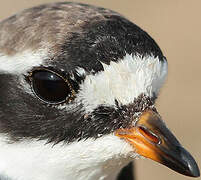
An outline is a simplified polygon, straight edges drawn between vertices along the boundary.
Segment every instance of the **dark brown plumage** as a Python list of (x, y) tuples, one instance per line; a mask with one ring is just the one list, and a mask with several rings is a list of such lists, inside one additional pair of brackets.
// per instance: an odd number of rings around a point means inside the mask
[(90, 24), (106, 19), (113, 15), (120, 16), (119, 14), (113, 11), (107, 9), (75, 3), (67, 2), (62, 3), (55, 3), (43, 5), (33, 8), (25, 10), (5, 20), (0, 23), (0, 52), (3, 52), (5, 54), (12, 55), (21, 52), (26, 49), (36, 50), (42, 48), (47, 48), (51, 50), (51, 53), (59, 53), (61, 47), (67, 39), (71, 37), (73, 33), (81, 33), (83, 25)]

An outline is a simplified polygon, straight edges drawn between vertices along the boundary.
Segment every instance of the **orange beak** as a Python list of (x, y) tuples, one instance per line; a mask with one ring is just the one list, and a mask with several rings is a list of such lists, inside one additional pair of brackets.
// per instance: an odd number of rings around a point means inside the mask
[(132, 145), (138, 154), (151, 159), (160, 163), (182, 174), (193, 177), (199, 177), (200, 175), (199, 169), (193, 157), (183, 148), (175, 137), (165, 125), (158, 113), (157, 113), (150, 109), (143, 112), (134, 126), (128, 129), (120, 129), (115, 132), (115, 135), (123, 139), (124, 139)]

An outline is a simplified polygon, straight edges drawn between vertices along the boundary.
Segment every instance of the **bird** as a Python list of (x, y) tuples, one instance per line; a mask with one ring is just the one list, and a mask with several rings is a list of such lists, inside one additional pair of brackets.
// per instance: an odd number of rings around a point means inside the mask
[(132, 164), (134, 159), (142, 157), (148, 158), (160, 163), (179, 173), (187, 176), (196, 177), (200, 175), (199, 169), (194, 159), (187, 150), (186, 151), (168, 128), (156, 108), (155, 104), (161, 88), (166, 80), (168, 68), (167, 60), (157, 43), (145, 31), (122, 15), (114, 11), (104, 8), (91, 5), (73, 2), (57, 2), (37, 6), (32, 8), (26, 9), (0, 22), (0, 167), (0, 180), (7, 180), (120, 180), (125, 179), (129, 180), (133, 179)]

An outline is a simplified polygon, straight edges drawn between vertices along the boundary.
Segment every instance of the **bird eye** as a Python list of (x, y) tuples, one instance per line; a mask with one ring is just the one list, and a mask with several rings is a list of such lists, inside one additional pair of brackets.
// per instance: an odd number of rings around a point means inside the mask
[(54, 72), (46, 70), (37, 70), (33, 71), (30, 78), (31, 78), (32, 88), (37, 97), (42, 100), (48, 103), (55, 104), (60, 103), (66, 100), (70, 97), (72, 93), (71, 88), (68, 83), (68, 82), (64, 80), (61, 76)]

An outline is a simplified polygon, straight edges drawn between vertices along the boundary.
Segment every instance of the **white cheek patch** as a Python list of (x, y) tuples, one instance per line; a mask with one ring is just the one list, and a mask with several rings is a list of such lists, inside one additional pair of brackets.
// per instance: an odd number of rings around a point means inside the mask
[(103, 64), (104, 71), (94, 75), (87, 75), (84, 82), (81, 86), (80, 91), (78, 95), (78, 101), (82, 101), (85, 105), (86, 110), (90, 112), (98, 106), (102, 104), (109, 105), (114, 105), (116, 100), (123, 104), (128, 104), (133, 102), (134, 98), (137, 98), (142, 92), (152, 98), (153, 94), (157, 95), (161, 87), (165, 80), (167, 73), (167, 64), (166, 60), (161, 62), (158, 57), (149, 56), (142, 58), (139, 56), (133, 56), (127, 54), (121, 61), (117, 62), (111, 62), (110, 65)]
[(0, 74), (3, 73), (7, 73), (19, 75), (25, 73), (35, 66), (40, 66), (43, 62), (44, 58), (46, 58), (48, 53), (47, 52), (47, 51), (43, 49), (44, 50), (38, 50), (35, 52), (34, 52), (31, 50), (27, 50), (18, 54), (17, 54), (10, 56), (5, 55), (0, 53)]

